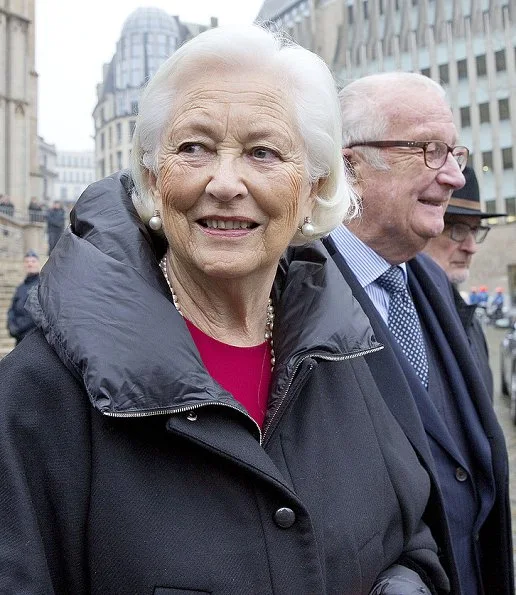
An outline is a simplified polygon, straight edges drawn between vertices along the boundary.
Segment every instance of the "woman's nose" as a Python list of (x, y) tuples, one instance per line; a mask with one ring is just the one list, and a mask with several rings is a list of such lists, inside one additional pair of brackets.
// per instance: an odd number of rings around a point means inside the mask
[(217, 200), (224, 201), (228, 201), (234, 199), (243, 198), (248, 195), (248, 190), (243, 178), (242, 173), (237, 160), (234, 156), (219, 156), (214, 166), (214, 170), (206, 187), (206, 192)]

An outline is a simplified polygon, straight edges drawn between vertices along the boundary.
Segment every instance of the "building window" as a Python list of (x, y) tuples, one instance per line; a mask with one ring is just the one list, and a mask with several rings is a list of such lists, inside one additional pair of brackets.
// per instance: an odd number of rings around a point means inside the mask
[(113, 127), (109, 126), (108, 131), (108, 147), (111, 148), (112, 148), (113, 139), (112, 128)]
[(105, 160), (103, 159), (99, 161), (99, 165), (100, 175), (101, 178), (104, 178), (106, 174), (105, 173)]
[(421, 70), (421, 73), (422, 75), (427, 77), (430, 78), (430, 68), (425, 68)]
[(471, 107), (468, 106), (460, 108), (460, 112), (461, 126), (462, 128), (466, 128), (470, 126), (471, 125), (470, 114), (470, 108)]
[(506, 97), (505, 99), (502, 99), (498, 100), (499, 118), (501, 120), (509, 120), (510, 118), (510, 112), (509, 101)]
[(348, 5), (348, 24), (353, 24), (354, 22), (353, 6), (352, 5)]
[(457, 68), (458, 78), (459, 80), (468, 78), (467, 77), (467, 61), (466, 59), (462, 59), (457, 61)]
[(504, 170), (513, 169), (513, 158), (512, 147), (510, 147), (502, 149), (502, 158), (503, 168)]
[(489, 103), (483, 103), (479, 105), (480, 124), (481, 123), (489, 123), (490, 121)]
[(443, 65), (439, 65), (439, 77), (441, 84), (448, 84), (449, 82), (449, 68), (448, 64), (441, 64)]
[(363, 12), (365, 21), (366, 20), (369, 18), (368, 9), (368, 0), (364, 0), (363, 7)]
[(505, 199), (505, 212), (510, 216), (516, 216), (516, 197), (510, 197)]
[(498, 72), (502, 72), (506, 70), (506, 58), (505, 51), (506, 50), (502, 49), (500, 50), (495, 52), (495, 61), (496, 71)]
[(493, 158), (492, 151), (484, 151), (486, 152), (482, 152), (482, 162), (483, 166), (482, 168), (484, 172), (487, 172), (492, 170), (493, 166)]
[(122, 159), (122, 151), (117, 151), (117, 166), (118, 170), (121, 170), (123, 168)]
[(476, 64), (477, 76), (485, 76), (487, 72), (486, 62), (486, 58), (485, 54), (476, 57)]
[(105, 148), (105, 134), (106, 133), (102, 132), (100, 138), (100, 145), (102, 152)]
[(486, 200), (485, 203), (485, 209), (487, 213), (496, 213), (497, 210), (496, 205), (496, 200), (492, 199), (494, 200)]
[(132, 139), (134, 132), (136, 124), (136, 121), (134, 120), (130, 120), (129, 123), (129, 135), (130, 139)]
[(136, 101), (132, 101), (131, 104), (131, 113), (134, 115), (138, 115), (138, 102)]
[(122, 126), (121, 122), (117, 122), (116, 127), (117, 144), (120, 144), (122, 140)]

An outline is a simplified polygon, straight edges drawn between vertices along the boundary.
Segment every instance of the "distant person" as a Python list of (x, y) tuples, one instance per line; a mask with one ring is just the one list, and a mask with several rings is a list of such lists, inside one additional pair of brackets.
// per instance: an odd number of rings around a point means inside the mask
[(501, 287), (497, 287), (495, 291), (496, 292), (491, 303), (492, 303), (492, 305), (498, 308), (502, 308), (503, 310), (504, 302), (504, 289)]
[(489, 296), (488, 287), (484, 285), (479, 286), (478, 301), (478, 306), (482, 308), (487, 309), (488, 304), (489, 300)]
[(38, 282), (39, 278), (40, 264), (39, 258), (36, 252), (32, 251), (28, 251), (24, 258), (24, 265), (26, 276), (24, 280), (16, 289), (13, 297), (11, 306), (8, 312), (7, 324), (10, 335), (16, 340), (17, 345), (23, 338), (35, 325), (31, 316), (24, 306), (29, 292)]
[(487, 311), (490, 323), (493, 324), (504, 316), (504, 291), (502, 287), (497, 287), (495, 290), (495, 294), (490, 301)]
[(8, 217), (13, 217), (14, 213), (14, 205), (10, 199), (7, 195), (0, 195), (0, 213), (5, 213), (3, 214), (10, 216)]
[(478, 305), (479, 301), (478, 290), (476, 287), (472, 287), (469, 294), (468, 299), (468, 303), (471, 305)]
[(34, 197), (32, 197), (30, 202), (28, 206), (29, 220), (31, 223), (38, 222), (43, 222), (42, 215), (42, 206), (38, 203)]
[(65, 212), (59, 201), (54, 201), (51, 209), (48, 210), (47, 215), (47, 226), (49, 250), (49, 256), (60, 237), (64, 229), (65, 221)]
[(475, 312), (480, 302), (486, 300), (484, 293), (478, 294), (475, 287), (471, 289), (468, 306), (461, 296), (457, 286), (468, 279), (472, 260), (480, 245), (485, 239), (491, 228), (481, 222), (488, 217), (500, 217), (506, 214), (490, 214), (481, 211), (480, 196), (478, 183), (474, 170), (467, 165), (463, 171), (466, 181), (465, 186), (453, 193), (444, 216), (444, 230), (440, 235), (429, 240), (424, 250), (446, 273), (453, 286), (453, 296), (458, 313), (471, 345), (480, 363), (482, 374), (490, 395), (493, 399), (493, 383), (492, 374), (489, 364), (488, 347), (481, 324)]

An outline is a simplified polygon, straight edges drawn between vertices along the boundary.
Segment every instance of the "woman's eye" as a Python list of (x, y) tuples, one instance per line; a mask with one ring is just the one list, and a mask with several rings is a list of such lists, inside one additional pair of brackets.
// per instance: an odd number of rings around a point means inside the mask
[(270, 149), (263, 147), (256, 147), (251, 150), (250, 154), (255, 158), (259, 160), (265, 160), (276, 159), (280, 156), (276, 152)]
[(198, 143), (183, 143), (179, 148), (179, 152), (193, 155), (202, 153), (205, 149), (204, 146)]

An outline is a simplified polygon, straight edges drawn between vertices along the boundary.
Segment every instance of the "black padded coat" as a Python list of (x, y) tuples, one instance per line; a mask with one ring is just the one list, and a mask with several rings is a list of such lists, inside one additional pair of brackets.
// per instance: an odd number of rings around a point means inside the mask
[(18, 594), (187, 594), (368, 595), (380, 572), (397, 562), (417, 571), (435, 593), (448, 589), (431, 534), (421, 520), (429, 494), (429, 481), (407, 439), (382, 400), (363, 356), (382, 347), (374, 340), (368, 321), (321, 244), (297, 251), (296, 260), (281, 263), (273, 293), (277, 315), (274, 333), (276, 360), (270, 404), (262, 432), (239, 403), (207, 374), (182, 318), (176, 311), (157, 263), (164, 248), (155, 244), (131, 207), (126, 177), (113, 176), (90, 187), (78, 202), (69, 228), (42, 272), (39, 292), (31, 295), (31, 310), (40, 328), (0, 363), (0, 592)]

